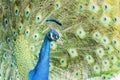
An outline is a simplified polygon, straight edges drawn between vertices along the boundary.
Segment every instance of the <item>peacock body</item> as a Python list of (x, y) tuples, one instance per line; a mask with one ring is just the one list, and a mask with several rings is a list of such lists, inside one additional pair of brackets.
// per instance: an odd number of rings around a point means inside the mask
[(49, 74), (49, 67), (50, 63), (49, 65), (50, 61), (50, 49), (51, 43), (52, 41), (56, 41), (60, 40), (59, 35), (55, 30), (51, 29), (46, 35), (44, 39), (44, 41), (42, 45), (41, 49), (39, 53), (39, 59), (37, 63), (37, 64), (34, 69), (30, 71), (28, 76), (28, 80), (48, 80)]
[(29, 72), (34, 69), (40, 58), (42, 61), (42, 57), (39, 58), (39, 53), (42, 46), (43, 41), (44, 43), (44, 37), (51, 27), (52, 28), (57, 31), (61, 38), (63, 43), (62, 45), (55, 42), (51, 42), (50, 47), (51, 45), (50, 57), (50, 61), (49, 74), (49, 80), (111, 80), (114, 76), (120, 72), (120, 34), (120, 0), (112, 0), (114, 1), (108, 0), (0, 0), (0, 80), (28, 80), (29, 76)]

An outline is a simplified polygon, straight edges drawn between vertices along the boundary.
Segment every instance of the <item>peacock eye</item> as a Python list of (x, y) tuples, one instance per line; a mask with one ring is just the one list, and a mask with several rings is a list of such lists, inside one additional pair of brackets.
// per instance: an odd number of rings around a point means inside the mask
[(117, 18), (116, 17), (112, 20), (115, 22), (117, 22)]
[(81, 4), (79, 7), (81, 11), (83, 7), (83, 6)]
[(9, 22), (8, 19), (5, 19), (4, 22), (5, 26), (8, 26)]
[(105, 11), (108, 7), (107, 5), (104, 5), (104, 6)]
[(51, 36), (55, 39), (57, 37), (54, 35)]
[(49, 37), (51, 37), (51, 34), (48, 34)]
[(15, 11), (15, 15), (18, 15), (19, 11), (17, 8)]
[(93, 6), (92, 4), (91, 9), (94, 10), (95, 8), (94, 4)]

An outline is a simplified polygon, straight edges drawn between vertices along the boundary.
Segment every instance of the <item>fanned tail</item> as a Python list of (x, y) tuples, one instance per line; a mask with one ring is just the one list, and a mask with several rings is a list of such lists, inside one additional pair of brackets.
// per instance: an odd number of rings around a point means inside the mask
[(53, 41), (51, 45), (50, 68), (50, 72), (49, 79), (52, 80), (82, 80), (92, 79), (97, 76), (97, 80), (105, 80), (110, 79), (117, 73), (119, 73), (120, 67), (120, 62), (119, 58), (120, 48), (119, 50), (120, 44), (119, 38), (120, 32), (120, 12), (119, 14), (120, 8), (120, 0), (115, 0), (113, 1), (107, 0), (64, 0), (12, 0), (0, 0), (0, 57), (0, 80), (6, 79), (7, 80), (9, 79), (16, 80), (20, 79), (27, 80), (28, 75), (28, 71), (30, 71), (35, 66), (38, 59), (38, 54), (46, 32), (51, 28), (53, 28), (58, 31), (63, 41), (63, 45), (58, 44)]

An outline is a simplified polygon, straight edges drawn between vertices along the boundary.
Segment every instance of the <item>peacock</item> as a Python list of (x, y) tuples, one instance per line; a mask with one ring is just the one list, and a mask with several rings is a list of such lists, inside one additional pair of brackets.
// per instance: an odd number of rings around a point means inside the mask
[(39, 59), (37, 64), (35, 68), (29, 72), (28, 80), (48, 80), (49, 72), (49, 64), (50, 60), (49, 62), (50, 54), (50, 45), (52, 41), (60, 41), (59, 36), (59, 35), (55, 30), (51, 29), (46, 35), (43, 43), (39, 54)]
[[(0, 0), (0, 80), (28, 80), (32, 79), (43, 80), (83, 80), (117, 80), (116, 76), (119, 76), (120, 72), (120, 0)], [(55, 42), (60, 39), (62, 44)], [(47, 64), (44, 64), (45, 59), (47, 59)], [(46, 45), (47, 40), (51, 42)], [(39, 63), (40, 60), (40, 65)]]

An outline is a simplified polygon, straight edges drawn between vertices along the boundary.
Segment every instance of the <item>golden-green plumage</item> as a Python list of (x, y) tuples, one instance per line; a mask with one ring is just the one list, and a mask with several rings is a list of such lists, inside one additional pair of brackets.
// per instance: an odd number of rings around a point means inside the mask
[(15, 44), (14, 48), (14, 52), (15, 56), (14, 54), (15, 58), (16, 64), (18, 67), (18, 68), (20, 75), (24, 78), (22, 79), (28, 80), (28, 76), (27, 78), (29, 72), (33, 67), (33, 61), (31, 56), (29, 47), (28, 46), (28, 42), (23, 38), (26, 38), (22, 35), (18, 35), (20, 36), (17, 36), (17, 38), (14, 44)]
[[(8, 79), (17, 80), (27, 80), (27, 76), (29, 71), (35, 66), (38, 59), (38, 54), (46, 32), (51, 28), (54, 28), (59, 33), (61, 38), (63, 42), (63, 45), (53, 42), (51, 44), (50, 67), (50, 72), (49, 79), (52, 80), (87, 80), (95, 78), (97, 80), (107, 80), (111, 78), (115, 75), (120, 72), (120, 36), (119, 38), (120, 32), (120, 0), (112, 0), (114, 1), (108, 0), (0, 0), (0, 80), (5, 80), (3, 79), (10, 80)], [(58, 20), (62, 23), (62, 27), (52, 22), (46, 22), (46, 18), (54, 18)]]

